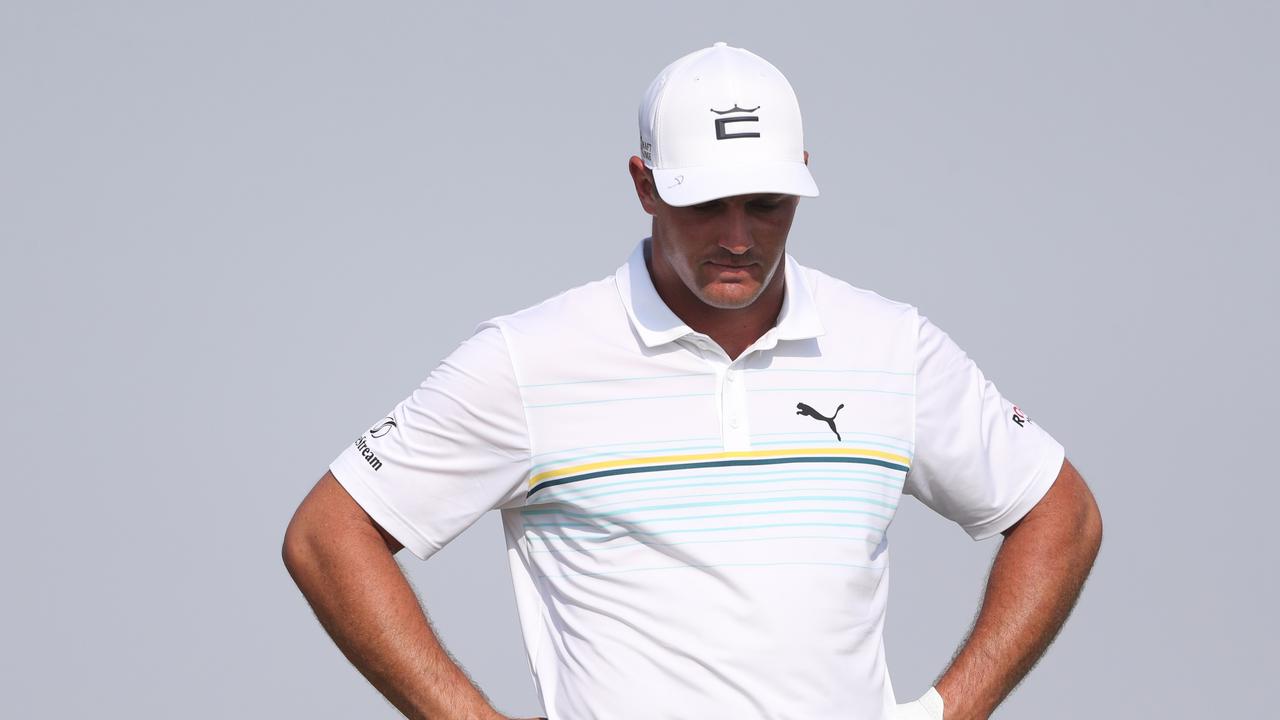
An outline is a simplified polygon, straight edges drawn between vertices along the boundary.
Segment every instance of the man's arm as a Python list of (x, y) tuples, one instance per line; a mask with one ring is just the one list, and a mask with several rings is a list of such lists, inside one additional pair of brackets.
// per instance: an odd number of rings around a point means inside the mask
[(1003, 533), (1005, 538), (994, 560), (979, 614), (972, 631), (934, 687), (943, 699), (945, 720), (985, 720), (1034, 666), (1065, 622), (1091, 569), (1101, 543), (1103, 522), (1095, 500), (1080, 474), (1064, 459), (1062, 469), (1048, 492), (1031, 511)]
[(440, 645), (415, 594), (393, 556), (402, 546), (366, 514), (328, 471), (296, 510), (285, 534), (282, 551), (284, 563), (326, 631), (353, 665), (408, 718), (439, 720), (505, 720)]

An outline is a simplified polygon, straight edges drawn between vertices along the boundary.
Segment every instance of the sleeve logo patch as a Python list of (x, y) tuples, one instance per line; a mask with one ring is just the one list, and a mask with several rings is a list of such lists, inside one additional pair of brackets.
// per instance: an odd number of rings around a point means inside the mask
[(1025, 423), (1028, 422), (1028, 418), (1022, 410), (1018, 406), (1013, 405), (1012, 410), (1013, 410), (1011, 418), (1018, 426), (1025, 427)]
[(363, 458), (371, 467), (375, 471), (380, 470), (383, 464), (381, 460), (368, 445), (365, 436), (362, 435), (355, 440), (355, 447)]
[(396, 421), (389, 416), (369, 430), (369, 435), (374, 438), (379, 438), (389, 433), (392, 429), (397, 427)]

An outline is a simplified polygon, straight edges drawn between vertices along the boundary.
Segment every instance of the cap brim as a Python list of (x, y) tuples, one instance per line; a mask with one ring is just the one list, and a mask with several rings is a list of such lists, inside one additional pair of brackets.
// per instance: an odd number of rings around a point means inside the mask
[(805, 163), (786, 161), (738, 166), (705, 166), (681, 168), (652, 169), (659, 196), (669, 205), (683, 207), (729, 196), (759, 193), (777, 193), (816, 198), (820, 193)]

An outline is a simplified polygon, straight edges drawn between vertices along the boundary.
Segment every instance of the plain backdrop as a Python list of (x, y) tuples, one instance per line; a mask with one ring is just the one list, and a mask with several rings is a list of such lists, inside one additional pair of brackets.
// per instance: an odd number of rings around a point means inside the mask
[[(650, 79), (673, 58), (720, 40), (755, 51), (787, 74), (799, 97), (820, 198), (802, 200), (788, 247), (799, 261), (921, 309), (969, 353), (1001, 391), (1060, 441), (1097, 495), (1106, 526), (1102, 552), (1073, 616), (996, 718), (1259, 718), (1277, 673), (1276, 470), (1265, 452), (1276, 436), (1277, 251), (1280, 234), (1280, 10), (1271, 2), (1141, 2), (470, 4), (387, 2), (1, 2), (0, 7), (0, 303), (4, 464), (0, 695), (8, 718), (398, 718), (327, 637), (281, 563), (280, 542), (294, 509), (337, 453), (410, 391), (480, 322), (613, 272), (648, 227), (624, 167), (637, 148), (636, 108)], [(999, 538), (978, 543), (913, 499), (904, 503), (890, 533), (895, 555), (885, 643), (898, 695), (914, 699), (935, 680), (970, 627)], [(489, 513), (428, 563), (399, 555), (446, 645), (502, 712), (539, 714), (518, 624), (497, 513)]]

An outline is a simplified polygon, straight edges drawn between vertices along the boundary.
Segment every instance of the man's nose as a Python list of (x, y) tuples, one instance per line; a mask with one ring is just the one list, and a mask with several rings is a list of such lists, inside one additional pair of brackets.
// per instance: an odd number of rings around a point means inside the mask
[(735, 255), (740, 255), (750, 250), (753, 244), (745, 206), (732, 202), (724, 214), (724, 225), (720, 236), (719, 245)]

